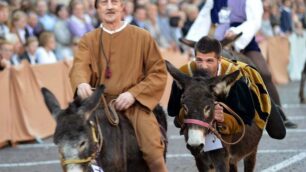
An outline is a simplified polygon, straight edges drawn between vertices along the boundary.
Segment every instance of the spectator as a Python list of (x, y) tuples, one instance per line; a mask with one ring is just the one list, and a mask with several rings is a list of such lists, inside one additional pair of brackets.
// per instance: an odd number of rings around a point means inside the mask
[(61, 60), (65, 58), (72, 58), (73, 55), (70, 47), (72, 39), (71, 33), (70, 32), (67, 26), (68, 26), (68, 11), (65, 5), (61, 4), (58, 4), (56, 8), (56, 14), (58, 18), (58, 19), (55, 25), (54, 31), (55, 37), (57, 44), (55, 53), (56, 53), (57, 60)]
[(133, 2), (129, 1), (127, 1), (125, 6), (124, 13), (124, 19), (127, 23), (131, 23), (131, 22), (133, 19), (134, 6)]
[(13, 48), (13, 44), (12, 44), (9, 42), (5, 40), (0, 40), (0, 68), (2, 69), (10, 67), (12, 64)]
[(146, 8), (143, 6), (136, 6), (134, 15), (132, 20), (130, 24), (140, 27), (140, 28), (148, 30), (148, 27), (146, 21), (147, 17)]
[(9, 10), (7, 2), (3, 1), (0, 1), (0, 38), (5, 39), (6, 35), (10, 33), (8, 26), (7, 27), (7, 22), (9, 14)]
[(33, 36), (39, 37), (42, 32), (44, 32), (44, 29), (42, 24), (38, 21), (38, 17), (36, 13), (34, 11), (30, 11), (29, 13), (28, 11), (28, 25), (26, 27), (30, 35), (35, 35)]
[(12, 27), (11, 32), (16, 34), (18, 37), (20, 41), (23, 45), (26, 43), (26, 39), (31, 36), (34, 36), (26, 29), (27, 21), (27, 16), (23, 11), (19, 10), (18, 10), (14, 12), (12, 16)]
[(275, 4), (271, 6), (271, 8), (270, 21), (272, 26), (273, 32), (274, 35), (278, 35), (281, 34), (280, 23), (280, 12), (279, 7)]
[(283, 5), (281, 9), (281, 13), (280, 22), (281, 31), (286, 34), (290, 34), (291, 33), (293, 29), (292, 28), (292, 14), (291, 7), (292, 3), (291, 5), (291, 0), (283, 0)]
[(147, 29), (151, 34), (161, 48), (168, 48), (169, 46), (166, 40), (163, 36), (161, 32), (163, 32), (158, 24), (158, 10), (156, 5), (154, 4), (148, 4), (146, 8), (148, 13)]
[(84, 12), (84, 6), (81, 0), (72, 0), (70, 3), (70, 11), (72, 14), (69, 20), (68, 21), (68, 27), (72, 35), (72, 37), (81, 37), (86, 33), (94, 29), (93, 25), (91, 24), (91, 20), (89, 16)]
[(39, 21), (43, 26), (44, 30), (49, 31), (53, 31), (56, 20), (56, 17), (48, 12), (47, 3), (45, 0), (37, 0), (36, 4), (37, 6), (37, 12)]
[(28, 0), (22, 0), (20, 3), (20, 10), (21, 10), (26, 13), (30, 12), (30, 11), (34, 10), (34, 3), (33, 5), (32, 1)]
[(58, 4), (58, 0), (48, 0), (48, 10), (50, 13), (51, 14), (55, 16), (56, 14), (56, 9)]
[(38, 46), (38, 41), (36, 37), (29, 37), (26, 42), (25, 46), (25, 50), (24, 55), (23, 53), (20, 57), (20, 61), (25, 60), (27, 60), (30, 64), (34, 65), (32, 64), (37, 64), (36, 53)]
[(185, 12), (187, 16), (187, 18), (182, 29), (182, 33), (184, 37), (186, 36), (190, 28), (196, 19), (199, 13), (198, 7), (196, 5), (192, 4), (188, 4), (186, 7)]
[(273, 31), (270, 19), (270, 10), (269, 6), (266, 6), (264, 9), (264, 10), (261, 26), (260, 31), (259, 31), (261, 36), (264, 37), (261, 39), (264, 39), (268, 37), (272, 37), (273, 35)]
[(53, 33), (49, 32), (44, 32), (40, 35), (39, 40), (40, 46), (37, 50), (37, 63), (39, 64), (43, 64), (54, 63), (58, 60), (57, 59), (55, 55), (54, 52), (53, 52), (56, 46), (56, 43), (55, 38)]

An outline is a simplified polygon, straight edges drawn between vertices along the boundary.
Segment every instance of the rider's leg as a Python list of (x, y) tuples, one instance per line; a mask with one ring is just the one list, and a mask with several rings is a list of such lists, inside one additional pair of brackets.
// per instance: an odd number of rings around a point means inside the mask
[[(272, 76), (267, 64), (260, 51), (249, 51), (244, 53), (246, 54), (245, 55), (251, 59), (254, 63), (255, 64), (258, 71), (261, 75), (266, 86), (268, 91), (271, 98), (275, 103), (276, 105), (281, 106), (279, 95), (275, 86), (273, 82), (272, 81)], [(283, 120), (286, 127), (291, 128), (296, 128), (297, 126), (297, 125), (289, 120), (288, 119), (284, 114), (285, 113), (282, 113), (280, 114)]]
[(281, 109), (277, 107), (277, 106), (272, 99), (271, 106), (271, 112), (268, 120), (266, 126), (266, 130), (270, 137), (274, 138), (275, 139), (283, 139), (286, 135), (286, 130), (283, 122), (281, 116)]
[(151, 172), (166, 172), (168, 171), (165, 163), (164, 156), (164, 152), (165, 146), (163, 142), (158, 123), (155, 116), (152, 112), (146, 111), (136, 107), (133, 107), (126, 110), (126, 115), (129, 120), (134, 128), (139, 147), (143, 154), (143, 157), (147, 164)]

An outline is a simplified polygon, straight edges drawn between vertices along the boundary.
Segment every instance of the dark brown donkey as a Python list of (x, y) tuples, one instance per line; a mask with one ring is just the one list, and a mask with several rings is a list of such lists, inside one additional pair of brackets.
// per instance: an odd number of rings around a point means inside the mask
[(300, 83), (300, 87), (299, 94), (300, 102), (302, 103), (306, 103), (304, 96), (304, 86), (306, 78), (306, 61), (304, 67), (304, 68), (302, 72), (302, 75)]
[[(97, 164), (102, 167), (105, 172), (144, 172), (149, 171), (145, 161), (143, 160), (141, 151), (138, 146), (134, 131), (127, 118), (123, 115), (119, 114), (119, 123), (116, 127), (110, 123), (106, 115), (105, 110), (100, 104), (101, 96), (104, 90), (104, 86), (99, 86), (91, 97), (84, 100), (77, 98), (71, 103), (67, 109), (61, 109), (56, 98), (51, 92), (44, 88), (42, 90), (45, 102), (48, 108), (55, 118), (57, 123), (56, 129), (54, 135), (54, 142), (57, 146), (61, 157), (63, 170), (69, 172), (80, 172), (91, 171), (90, 165), (96, 160)], [(166, 131), (167, 128), (166, 117), (164, 112), (160, 106), (154, 111), (159, 113), (155, 114), (159, 122)]]
[[(195, 158), (197, 167), (200, 172), (205, 172), (214, 167), (217, 172), (237, 171), (237, 162), (243, 159), (245, 171), (250, 172), (254, 170), (256, 159), (257, 148), (263, 132), (253, 121), (251, 125), (245, 125), (245, 134), (241, 141), (236, 144), (232, 145), (223, 144), (223, 148), (206, 152), (203, 151), (204, 143), (206, 136), (208, 133), (208, 125), (211, 125), (214, 118), (214, 102), (221, 97), (223, 98), (227, 96), (230, 89), (239, 74), (239, 70), (226, 76), (210, 77), (206, 74), (196, 75), (190, 77), (181, 72), (168, 62), (166, 62), (167, 68), (169, 72), (180, 86), (182, 87), (183, 91), (181, 98), (181, 103), (186, 114), (184, 118), (185, 127), (182, 129), (184, 134), (187, 147)], [(241, 132), (233, 135), (221, 135), (227, 142), (234, 142), (242, 136)]]

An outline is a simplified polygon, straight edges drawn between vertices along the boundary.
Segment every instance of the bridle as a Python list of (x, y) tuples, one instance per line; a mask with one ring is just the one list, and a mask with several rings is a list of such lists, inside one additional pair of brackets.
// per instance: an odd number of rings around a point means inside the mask
[(217, 138), (218, 138), (224, 143), (229, 145), (233, 145), (236, 144), (241, 141), (245, 134), (245, 126), (244, 122), (238, 114), (236, 113), (229, 107), (225, 104), (221, 102), (217, 102), (222, 106), (238, 119), (241, 122), (242, 126), (242, 133), (240, 137), (240, 138), (233, 142), (228, 142), (223, 139), (221, 135), (216, 128), (216, 123), (212, 121), (211, 123), (208, 123), (201, 120), (195, 119), (184, 119), (184, 125), (193, 124), (193, 125), (197, 125), (202, 127), (207, 128), (214, 134), (215, 134)]
[[(87, 163), (92, 164), (97, 164), (96, 159), (99, 155), (101, 151), (103, 144), (103, 136), (100, 125), (100, 122), (97, 115), (95, 113), (94, 120), (90, 120), (89, 123), (90, 124), (92, 137), (95, 145), (95, 150), (91, 155), (86, 158), (80, 159), (65, 159), (61, 158), (61, 163), (62, 167), (63, 167), (70, 164), (83, 164)], [(116, 126), (119, 124), (119, 118), (114, 107), (115, 99), (111, 100), (108, 106), (104, 95), (102, 95), (101, 98), (105, 109), (105, 113), (107, 117), (107, 118), (111, 125)]]

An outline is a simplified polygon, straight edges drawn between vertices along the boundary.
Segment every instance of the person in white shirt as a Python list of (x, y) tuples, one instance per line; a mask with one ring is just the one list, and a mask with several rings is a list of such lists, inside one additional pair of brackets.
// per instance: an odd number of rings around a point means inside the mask
[(56, 43), (55, 38), (53, 33), (49, 32), (44, 32), (40, 35), (39, 40), (40, 46), (37, 50), (36, 56), (38, 65), (39, 64), (43, 64), (56, 63), (57, 61), (57, 59), (53, 51), (54, 51), (56, 47)]

